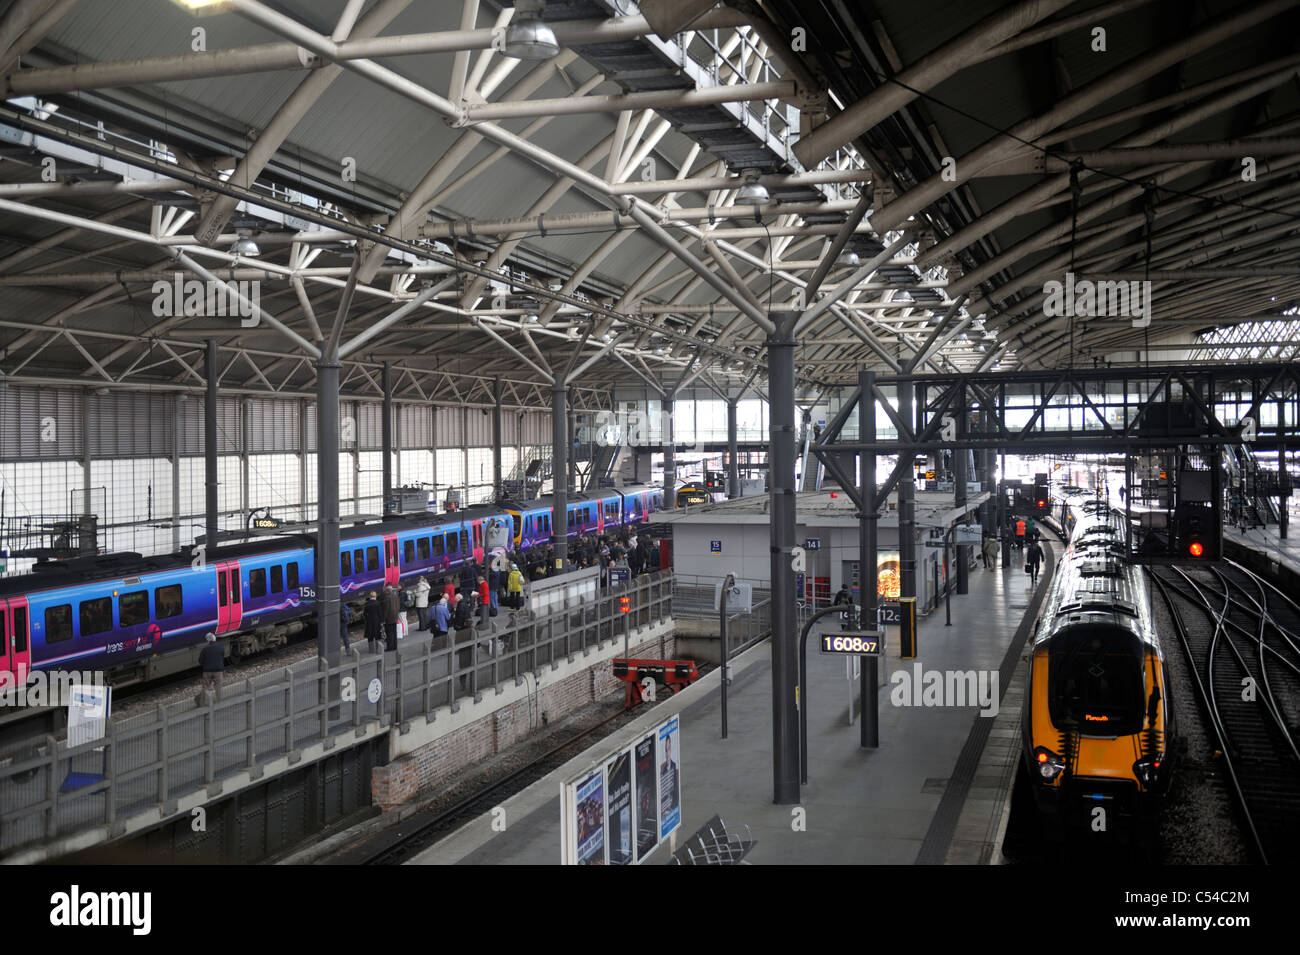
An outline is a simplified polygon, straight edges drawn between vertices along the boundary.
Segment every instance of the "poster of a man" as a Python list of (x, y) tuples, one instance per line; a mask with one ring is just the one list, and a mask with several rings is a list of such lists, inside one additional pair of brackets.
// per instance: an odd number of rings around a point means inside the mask
[(665, 838), (680, 825), (680, 771), (678, 750), (679, 728), (679, 719), (674, 717), (660, 727), (657, 733), (661, 757), (659, 773), (660, 823), (660, 839)]

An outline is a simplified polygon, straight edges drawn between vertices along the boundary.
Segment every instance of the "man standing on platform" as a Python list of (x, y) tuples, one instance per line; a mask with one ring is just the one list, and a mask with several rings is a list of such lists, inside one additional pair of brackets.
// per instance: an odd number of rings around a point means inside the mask
[(395, 652), (397, 648), (397, 621), (400, 610), (399, 596), (396, 589), (389, 583), (384, 589), (382, 604), (383, 619), (385, 634), (386, 651)]

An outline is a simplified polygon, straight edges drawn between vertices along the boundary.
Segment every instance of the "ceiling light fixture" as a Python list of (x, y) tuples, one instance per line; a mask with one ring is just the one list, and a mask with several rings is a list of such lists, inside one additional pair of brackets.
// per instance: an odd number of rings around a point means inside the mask
[(539, 315), (535, 313), (530, 313), (525, 316), (524, 322), (528, 324), (537, 324), (540, 320)]
[(260, 248), (252, 238), (250, 230), (244, 229), (237, 229), (238, 239), (231, 245), (231, 252), (238, 256), (253, 258), (259, 257), (261, 253)]
[(510, 57), (528, 60), (545, 60), (555, 57), (560, 49), (553, 29), (542, 20), (540, 4), (527, 4), (520, 0), (507, 30), (505, 40), (505, 54)]
[(742, 174), (743, 183), (737, 192), (737, 202), (751, 203), (757, 206), (769, 202), (770, 198), (768, 190), (759, 181), (759, 170), (755, 168), (746, 168)]
[(846, 268), (854, 268), (860, 265), (860, 258), (857, 253), (848, 249), (844, 249), (839, 255), (836, 261), (837, 267)]

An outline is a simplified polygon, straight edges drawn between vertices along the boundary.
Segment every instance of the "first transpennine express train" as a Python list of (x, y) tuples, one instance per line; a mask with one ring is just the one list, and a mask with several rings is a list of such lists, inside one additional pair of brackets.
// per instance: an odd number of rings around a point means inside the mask
[(1071, 506), (1071, 540), (1057, 568), (1033, 638), (1022, 724), (1024, 763), (1038, 808), (1065, 826), (1091, 825), (1096, 830), (1099, 808), (1110, 817), (1107, 821), (1149, 819), (1167, 791), (1173, 774), (1169, 757), (1176, 739), (1168, 671), (1154, 624), (1142, 569), (1125, 558), (1123, 517), (1102, 501), (1090, 500)]
[[(0, 579), (0, 684), (23, 685), (33, 670), (104, 671), (116, 685), (142, 681), (194, 667), (206, 633), (213, 630), (234, 657), (279, 645), (305, 627), (315, 613), (314, 536), (303, 534), (210, 548), (199, 556), (189, 552), (153, 557), (119, 554), (40, 564), (32, 573)], [(420, 575), (441, 575), (472, 559), (480, 563), (488, 553), (544, 546), (551, 542), (552, 500), (475, 507), (445, 514), (412, 514), (343, 529), (340, 535), (340, 588), (343, 601), (359, 601), (367, 590), (414, 583)], [(663, 490), (650, 487), (633, 487), (574, 496), (567, 503), (569, 538), (639, 522), (663, 507)]]

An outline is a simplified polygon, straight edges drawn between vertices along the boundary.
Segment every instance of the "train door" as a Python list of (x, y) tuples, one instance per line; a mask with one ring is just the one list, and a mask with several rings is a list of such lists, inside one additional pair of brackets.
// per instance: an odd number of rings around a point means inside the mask
[(242, 619), (242, 577), (239, 561), (217, 562), (217, 572), (218, 620), (217, 633), (231, 632), (239, 629)]
[(608, 501), (604, 499), (596, 501), (596, 531), (598, 535), (603, 535), (605, 528), (605, 509), (608, 505)]
[(26, 598), (14, 598), (6, 602), (0, 600), (0, 637), (4, 642), (4, 648), (0, 650), (0, 671), (6, 670), (14, 675), (15, 685), (25, 685), (31, 668), (28, 614), (28, 606)]
[(385, 562), (385, 583), (391, 584), (395, 587), (400, 586), (400, 569), (398, 563), (398, 547), (396, 534), (383, 535)]
[(483, 522), (480, 518), (471, 522), (472, 536), (473, 557), (475, 562), (482, 563), (484, 559), (484, 533)]

